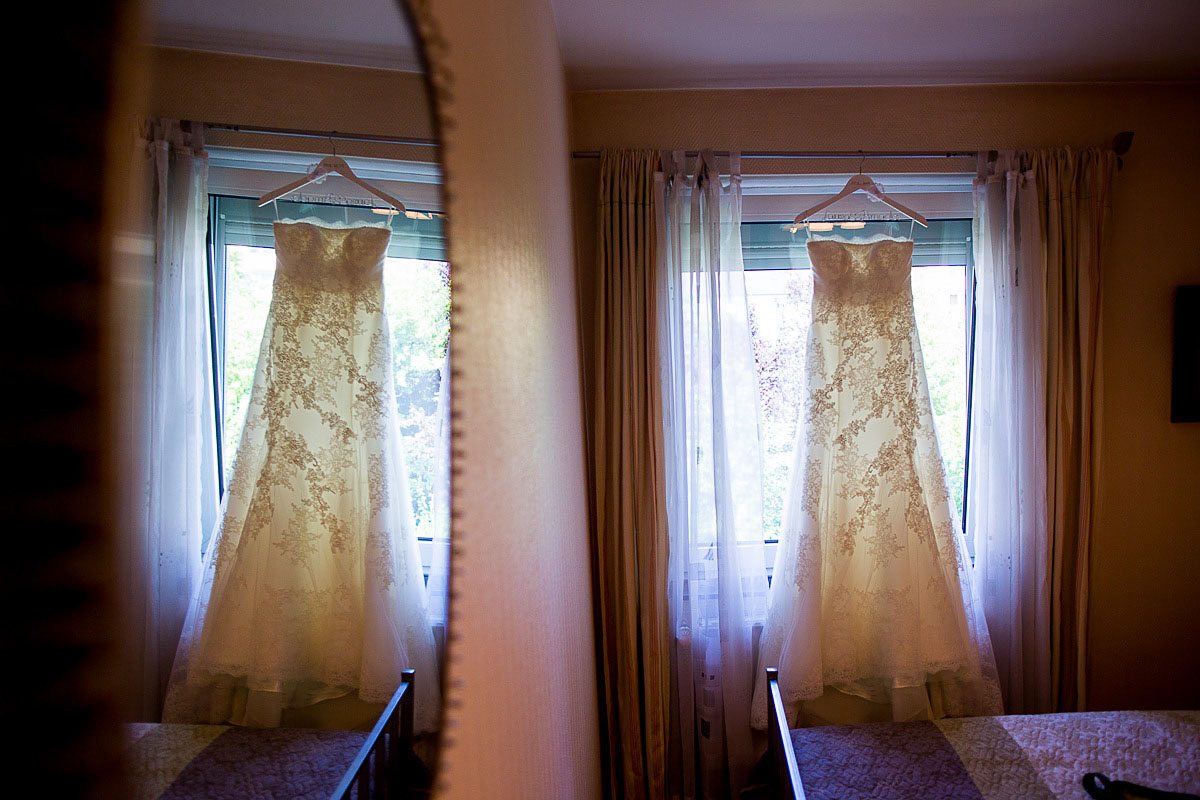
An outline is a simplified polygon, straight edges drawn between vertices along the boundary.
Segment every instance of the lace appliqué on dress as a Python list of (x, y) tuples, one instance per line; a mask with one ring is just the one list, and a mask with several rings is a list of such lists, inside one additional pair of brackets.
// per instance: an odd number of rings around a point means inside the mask
[[(909, 284), (912, 242), (882, 236), (863, 242), (811, 241), (808, 246), (814, 272), (814, 299), (805, 375), (806, 391), (792, 480), (760, 654), (760, 666), (778, 666), (785, 699), (790, 703), (817, 698), (830, 687), (885, 703), (893, 689), (936, 681), (955, 684), (945, 695), (952, 714), (1001, 713), (986, 627), (976, 609), (971, 580), (937, 442)], [(753, 707), (754, 724), (765, 727), (765, 680), (759, 676)]]
[(384, 308), (382, 268), (390, 231), (378, 226), (338, 226), (304, 221), (275, 224), (277, 261), (272, 300), (246, 418), (218, 531), (208, 554), (199, 595), (194, 602), (171, 680), (164, 720), (223, 723), (211, 705), (216, 688), (281, 694), (285, 708), (300, 691), (308, 703), (357, 690), (361, 699), (375, 703), (390, 698), (405, 667), (417, 668), (417, 730), (430, 730), (438, 712), (436, 660), (393, 392), (392, 355)]

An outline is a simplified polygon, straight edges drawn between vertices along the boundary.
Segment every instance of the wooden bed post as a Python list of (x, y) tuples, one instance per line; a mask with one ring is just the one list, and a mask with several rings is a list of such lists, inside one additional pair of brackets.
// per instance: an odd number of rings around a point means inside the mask
[(390, 749), (389, 770), (390, 776), (399, 786), (399, 778), (403, 770), (403, 761), (412, 747), (414, 734), (415, 669), (406, 669), (402, 671), (401, 686), (405, 688), (405, 701), (400, 703), (396, 713), (389, 719)]
[(774, 667), (766, 667), (768, 694), (768, 753), (776, 786), (776, 797), (794, 800), (805, 800), (805, 794), (799, 773), (797, 762), (778, 679), (778, 669)]
[(401, 683), (407, 685), (407, 702), (400, 703), (399, 720), (399, 729), (400, 741), (406, 743), (411, 746), (414, 737), (415, 669), (403, 669)]
[(403, 761), (405, 754), (411, 752), (414, 738), (415, 670), (406, 668), (402, 672), (401, 683), (332, 795), (330, 800), (348, 800), (352, 789), (356, 786), (359, 800), (368, 800), (372, 797), (400, 797), (404, 792), (402, 784)]

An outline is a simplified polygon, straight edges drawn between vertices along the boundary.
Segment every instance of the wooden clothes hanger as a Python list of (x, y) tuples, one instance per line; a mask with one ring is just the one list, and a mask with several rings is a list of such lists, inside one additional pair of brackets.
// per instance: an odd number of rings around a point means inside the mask
[(840, 192), (799, 213), (794, 220), (793, 225), (799, 226), (814, 214), (826, 208), (841, 199), (857, 191), (864, 191), (923, 226), (928, 228), (928, 222), (924, 216), (912, 209), (887, 196), (879, 185), (870, 177), (862, 173), (860, 164), (860, 170), (858, 174), (851, 177)]
[(257, 205), (261, 207), (275, 200), (323, 178), (332, 173), (338, 174), (394, 207), (400, 213), (407, 213), (402, 202), (393, 196), (358, 177), (343, 158), (333, 155), (321, 160), (306, 176), (289, 183), (260, 197)]

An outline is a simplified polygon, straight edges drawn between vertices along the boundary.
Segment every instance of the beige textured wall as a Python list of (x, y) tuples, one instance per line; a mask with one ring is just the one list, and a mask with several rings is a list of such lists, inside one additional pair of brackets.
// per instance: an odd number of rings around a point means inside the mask
[[(149, 114), (153, 116), (219, 123), (429, 139), (434, 137), (423, 76), (418, 73), (231, 55), (179, 49), (151, 47), (152, 84)], [(212, 131), (206, 139), (211, 144), (330, 153), (331, 144), (328, 139), (264, 136)], [(338, 154), (410, 160), (436, 159), (436, 148), (339, 141), (335, 143)]]
[(566, 93), (549, 0), (435, 0), (428, 4), (447, 46), (434, 57), (450, 76), (444, 159), (454, 291), (451, 341), (454, 436), (452, 601), (447, 731), (442, 760), (443, 798), (590, 798), (600, 796), (599, 747), (579, 365), (569, 190)]
[[(585, 151), (607, 146), (737, 149), (883, 150), (978, 149), (1104, 144), (1119, 130), (1135, 130), (1133, 148), (1116, 179), (1112, 244), (1104, 278), (1104, 396), (1102, 506), (1093, 544), (1089, 702), (1092, 708), (1200, 707), (1200, 520), (1200, 424), (1169, 423), (1172, 291), (1180, 283), (1200, 283), (1200, 254), (1193, 232), (1200, 217), (1200, 84), (1170, 85), (1120, 85), (628, 92), (578, 92), (571, 95), (572, 148)], [(572, 166), (585, 345), (589, 353), (597, 162), (578, 160)], [(846, 171), (846, 161), (839, 165), (745, 161), (743, 170)], [(892, 162), (898, 171), (914, 169), (912, 162)]]

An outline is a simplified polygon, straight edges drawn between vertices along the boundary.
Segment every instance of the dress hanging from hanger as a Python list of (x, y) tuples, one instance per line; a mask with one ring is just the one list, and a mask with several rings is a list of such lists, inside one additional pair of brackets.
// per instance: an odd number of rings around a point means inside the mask
[(437, 663), (395, 403), (391, 343), (384, 307), (383, 266), (391, 229), (383, 225), (338, 226), (316, 220), (275, 222), (276, 266), (272, 296), (245, 421), (219, 523), (206, 553), (202, 583), (190, 608), (168, 691), (163, 721), (279, 725), (281, 711), (352, 693), (369, 703), (386, 702), (399, 685), (403, 668), (416, 669), (415, 725), (418, 731), (432, 730), (439, 709)]
[(999, 687), (981, 602), (976, 598), (966, 547), (947, 488), (916, 325), (910, 281), (913, 241), (878, 235), (857, 243), (838, 238), (814, 239), (807, 246), (814, 277), (813, 307), (805, 371), (805, 394), (765, 626), (762, 635), (752, 717), (754, 727), (765, 728), (767, 693), (762, 667), (776, 666), (790, 719), (808, 724), (895, 720), (1001, 713)]

